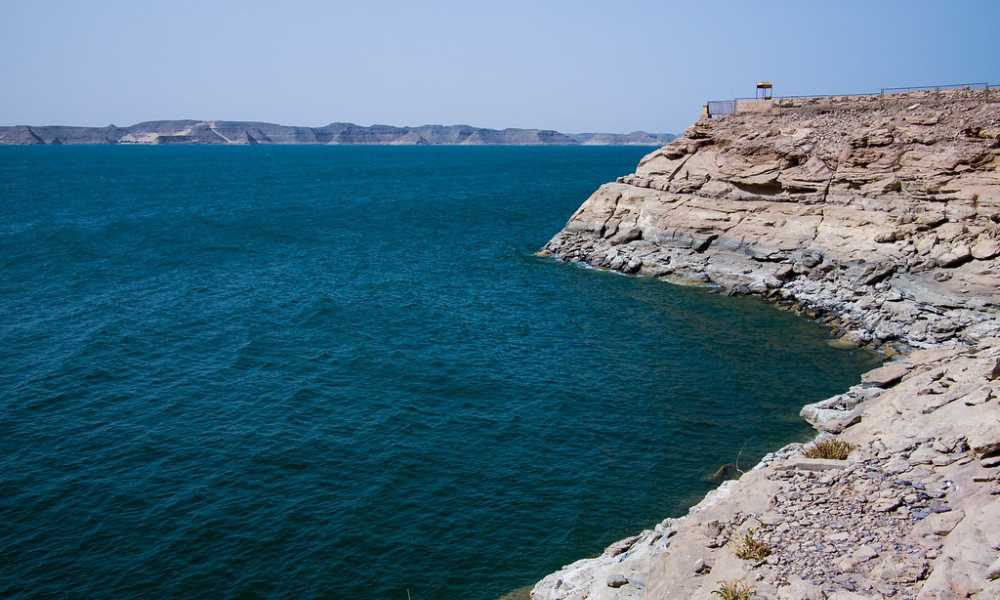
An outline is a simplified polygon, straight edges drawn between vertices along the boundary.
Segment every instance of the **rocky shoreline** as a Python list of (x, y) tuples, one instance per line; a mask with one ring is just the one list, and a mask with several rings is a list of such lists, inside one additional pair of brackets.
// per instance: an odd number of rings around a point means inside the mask
[[(721, 485), (681, 518), (668, 518), (652, 529), (613, 544), (598, 557), (580, 560), (541, 580), (530, 592), (534, 600), (658, 598), (713, 598), (727, 586), (734, 599), (752, 589), (756, 598), (806, 599), (897, 598), (1000, 598), (1000, 92), (958, 90), (873, 97), (808, 98), (761, 103), (752, 110), (716, 119), (703, 118), (672, 143), (644, 157), (634, 173), (598, 189), (541, 252), (558, 258), (677, 283), (713, 285), (728, 293), (758, 295), (831, 325), (846, 342), (876, 347), (895, 358), (840, 395), (802, 408), (802, 416), (820, 432), (813, 444), (791, 444), (767, 456), (750, 471)], [(816, 459), (816, 444), (836, 439), (849, 451), (846, 458)]]

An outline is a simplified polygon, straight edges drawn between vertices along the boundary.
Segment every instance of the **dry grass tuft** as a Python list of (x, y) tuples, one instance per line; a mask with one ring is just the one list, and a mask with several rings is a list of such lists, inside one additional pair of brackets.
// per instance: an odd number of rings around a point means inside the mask
[(848, 443), (838, 439), (824, 439), (807, 448), (804, 452), (804, 457), (810, 458), (845, 460), (854, 448), (854, 446)]
[(741, 582), (735, 581), (721, 582), (719, 589), (713, 590), (712, 595), (717, 595), (723, 600), (749, 600), (755, 596), (756, 590), (750, 586)]
[(761, 540), (756, 539), (756, 529), (749, 529), (740, 540), (736, 544), (735, 552), (736, 556), (744, 560), (748, 560), (758, 562), (762, 561), (771, 554), (771, 550), (770, 546)]

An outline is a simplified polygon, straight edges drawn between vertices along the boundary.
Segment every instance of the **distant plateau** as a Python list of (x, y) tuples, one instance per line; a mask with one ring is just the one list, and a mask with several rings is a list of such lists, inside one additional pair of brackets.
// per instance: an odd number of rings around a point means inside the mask
[(365, 126), (336, 122), (320, 127), (289, 126), (262, 122), (234, 121), (161, 120), (144, 122), (124, 127), (112, 125), (104, 127), (55, 126), (0, 126), (0, 145), (81, 144), (203, 144), (228, 145), (281, 144), (392, 145), (664, 145), (676, 138), (674, 134), (637, 131), (629, 133), (563, 133), (552, 130), (508, 128), (499, 130), (462, 125), (425, 125), (413, 127), (382, 125)]

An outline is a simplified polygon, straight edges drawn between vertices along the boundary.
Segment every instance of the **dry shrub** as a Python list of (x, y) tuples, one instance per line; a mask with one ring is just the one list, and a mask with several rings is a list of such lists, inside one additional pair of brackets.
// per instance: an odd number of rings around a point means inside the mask
[(749, 600), (755, 596), (756, 590), (750, 586), (741, 582), (735, 581), (721, 582), (719, 589), (713, 590), (712, 594), (718, 596), (723, 600)]
[(804, 451), (804, 457), (809, 458), (828, 459), (845, 460), (854, 448), (854, 446), (848, 443), (838, 439), (824, 439), (813, 444)]
[(735, 552), (736, 556), (744, 560), (748, 560), (758, 562), (762, 561), (771, 554), (771, 549), (768, 544), (756, 538), (756, 529), (749, 529), (739, 540), (736, 545)]

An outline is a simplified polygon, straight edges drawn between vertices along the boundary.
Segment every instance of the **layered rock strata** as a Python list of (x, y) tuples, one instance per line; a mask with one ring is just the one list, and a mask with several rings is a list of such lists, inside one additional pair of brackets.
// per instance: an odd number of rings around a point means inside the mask
[[(803, 444), (789, 445), (710, 494), (687, 514), (610, 546), (600, 557), (581, 560), (541, 580), (531, 592), (534, 599), (709, 598), (725, 584), (739, 582), (756, 590), (757, 598), (811, 599), (886, 598), (1000, 598), (1000, 92), (963, 91), (772, 102), (765, 110), (697, 122), (680, 138), (643, 158), (635, 173), (599, 188), (545, 247), (543, 253), (604, 268), (677, 282), (713, 285), (732, 294), (757, 294), (831, 324), (849, 341), (879, 347), (899, 356), (838, 396), (805, 407), (801, 414), (827, 438), (841, 439), (853, 448), (845, 461), (805, 459)], [(766, 556), (744, 561), (736, 553), (747, 534), (768, 549)]]

